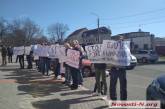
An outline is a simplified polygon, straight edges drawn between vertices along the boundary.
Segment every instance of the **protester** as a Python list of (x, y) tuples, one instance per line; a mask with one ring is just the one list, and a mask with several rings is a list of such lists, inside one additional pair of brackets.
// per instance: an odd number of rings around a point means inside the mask
[(33, 59), (33, 51), (31, 50), (29, 54), (29, 55), (26, 56), (28, 65), (27, 68), (28, 69), (32, 69), (33, 67), (33, 63), (32, 65)]
[(72, 47), (73, 45), (73, 50), (75, 50), (80, 52), (80, 58), (79, 69), (71, 67), (70, 70), (71, 68), (71, 73), (73, 81), (73, 84), (71, 86), (71, 90), (74, 90), (78, 88), (78, 85), (83, 85), (83, 77), (81, 71), (80, 72), (82, 60), (83, 50), (81, 46), (80, 46), (78, 41), (77, 40), (73, 40), (73, 44)]
[[(61, 79), (60, 66), (59, 58), (55, 58), (55, 67), (54, 65), (55, 69), (54, 68), (55, 79), (61, 80), (59, 79)], [(54, 43), (57, 45), (55, 46), (59, 46), (59, 42)]]
[[(118, 78), (119, 78), (120, 84), (120, 99), (123, 100), (127, 100), (127, 81), (126, 74), (126, 70), (124, 66), (112, 66), (111, 70), (110, 85), (110, 98), (113, 100), (117, 100), (116, 87)], [(120, 40), (118, 41), (123, 41), (123, 36), (120, 36)]]
[[(65, 63), (64, 62), (65, 72), (65, 82), (64, 83), (69, 86), (71, 85), (72, 79), (70, 70), (70, 66)], [(65, 54), (66, 52), (66, 57), (67, 55), (67, 53), (68, 49), (72, 49), (72, 48), (69, 43), (65, 43), (64, 45), (66, 49)]]
[(104, 63), (95, 63), (94, 66), (95, 70), (95, 74), (96, 84), (97, 90), (96, 95), (100, 96), (101, 94), (101, 83), (100, 78), (102, 78), (102, 84), (104, 88), (104, 90), (103, 95), (107, 95), (107, 90), (106, 75), (106, 70), (105, 72), (106, 68), (106, 64)]
[(55, 69), (54, 74), (55, 72), (55, 78), (60, 80), (61, 79), (60, 68), (60, 63), (58, 58), (56, 58), (55, 61)]
[(40, 59), (41, 63), (39, 64), (41, 64), (40, 68), (41, 66), (41, 71), (44, 76), (46, 72), (47, 77), (49, 74), (49, 68), (48, 64), (49, 66), (48, 57), (48, 47), (46, 43), (42, 45), (41, 50), (41, 55)]
[(7, 49), (8, 53), (8, 63), (12, 63), (13, 50), (13, 49), (10, 45)]
[(42, 63), (43, 65), (41, 54), (43, 44), (38, 44), (37, 47), (36, 53), (38, 57), (38, 63), (36, 63), (38, 66), (38, 71), (42, 73), (41, 70), (42, 72)]
[(20, 69), (24, 69), (24, 54), (20, 54), (22, 55), (18, 55), (19, 63), (20, 65)]
[(7, 55), (7, 51), (6, 47), (2, 45), (2, 49), (1, 53), (2, 59), (2, 65), (6, 65), (7, 63), (6, 57)]
[(15, 63), (19, 62), (18, 61), (18, 57), (19, 58), (17, 54)]

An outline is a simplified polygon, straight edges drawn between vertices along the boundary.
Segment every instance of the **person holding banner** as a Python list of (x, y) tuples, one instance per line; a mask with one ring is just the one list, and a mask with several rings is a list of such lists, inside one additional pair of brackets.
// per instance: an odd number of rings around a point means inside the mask
[[(96, 95), (100, 96), (101, 94), (101, 82), (102, 82), (102, 85), (104, 88), (103, 96), (104, 94), (106, 97), (107, 93), (107, 89), (106, 74), (106, 70), (105, 72), (106, 68), (106, 64), (104, 63), (95, 63), (94, 65), (95, 71), (95, 75), (96, 83), (97, 91)], [(100, 78), (102, 78), (102, 81), (101, 80), (100, 82)]]
[[(71, 78), (70, 66), (68, 65), (64, 62), (65, 72), (65, 79), (64, 84), (69, 85), (71, 84), (72, 76)], [(72, 48), (69, 43), (65, 43), (64, 45), (66, 49), (65, 50), (66, 55), (67, 57), (67, 53), (68, 49), (72, 49)]]
[(29, 54), (30, 55), (26, 55), (27, 61), (28, 64), (27, 69), (32, 69), (33, 67), (32, 63), (33, 61), (33, 51), (31, 50)]
[(48, 57), (48, 48), (47, 44), (42, 44), (40, 51), (41, 49), (40, 53), (41, 51), (40, 60), (41, 64), (40, 62), (41, 66), (39, 67), (41, 67), (41, 71), (44, 76), (46, 71), (47, 74), (46, 74), (48, 77), (49, 69), (49, 65), (48, 67), (49, 63), (48, 60), (49, 62)]
[(2, 45), (1, 56), (2, 54), (2, 65), (6, 65), (7, 63), (7, 58), (6, 60), (7, 55), (7, 51), (6, 47)]
[(74, 90), (78, 88), (78, 85), (83, 85), (83, 77), (81, 71), (80, 72), (81, 65), (82, 61), (81, 63), (82, 59), (81, 58), (83, 54), (83, 48), (80, 46), (78, 41), (77, 40), (73, 40), (73, 41), (72, 45), (73, 43), (72, 47), (73, 45), (73, 50), (79, 51), (80, 52), (80, 56), (79, 60), (80, 58), (79, 64), (79, 68), (77, 68), (71, 67), (71, 73), (73, 81), (73, 84), (71, 86), (71, 90)]
[(11, 63), (12, 63), (13, 50), (13, 49), (10, 45), (7, 49), (8, 53), (8, 62)]
[(24, 69), (24, 59), (25, 47), (23, 46), (21, 47), (20, 48), (20, 53), (18, 54), (18, 58), (20, 66), (20, 69)]
[[(110, 99), (113, 100), (117, 100), (116, 87), (117, 83), (117, 79), (119, 78), (120, 84), (120, 99), (123, 100), (127, 100), (127, 81), (126, 74), (126, 70), (124, 66), (112, 66), (111, 68), (110, 87)], [(120, 36), (120, 37), (119, 41), (123, 41), (123, 36)]]

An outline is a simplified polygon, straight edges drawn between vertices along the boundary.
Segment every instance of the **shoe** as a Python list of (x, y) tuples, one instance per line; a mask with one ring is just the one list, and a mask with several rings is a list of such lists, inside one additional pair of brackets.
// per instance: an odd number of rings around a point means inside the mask
[(63, 82), (62, 83), (62, 84), (66, 84), (66, 81), (65, 81)]
[(104, 100), (108, 100), (107, 95), (103, 95), (100, 97)]
[(60, 74), (59, 76), (58, 74), (57, 79), (57, 80), (61, 80), (62, 79)]
[(101, 96), (101, 93), (96, 92), (96, 93), (91, 94), (94, 96)]
[(74, 90), (78, 89), (78, 86), (76, 86), (72, 84), (70, 88), (72, 89), (70, 90)]

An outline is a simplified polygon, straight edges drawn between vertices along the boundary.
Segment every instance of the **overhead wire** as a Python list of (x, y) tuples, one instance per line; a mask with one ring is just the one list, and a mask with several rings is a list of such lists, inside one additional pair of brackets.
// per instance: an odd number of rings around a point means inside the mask
[(135, 17), (143, 15), (151, 14), (165, 10), (165, 8), (161, 8), (159, 9), (153, 10), (140, 13), (130, 15), (117, 17), (107, 18), (100, 18), (103, 20), (116, 20), (130, 17)]

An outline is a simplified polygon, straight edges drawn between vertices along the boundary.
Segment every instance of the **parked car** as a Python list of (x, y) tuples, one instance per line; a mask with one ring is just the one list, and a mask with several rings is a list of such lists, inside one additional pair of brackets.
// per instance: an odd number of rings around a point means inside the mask
[(131, 55), (131, 61), (129, 66), (126, 66), (127, 71), (128, 70), (130, 70), (134, 69), (137, 64), (137, 58), (133, 55)]
[(134, 54), (136, 57), (138, 62), (140, 62), (145, 63), (150, 62), (154, 63), (158, 61), (159, 57), (157, 53), (155, 51), (151, 50), (141, 50)]
[(158, 77), (154, 80), (153, 80), (151, 84), (147, 87), (146, 94), (146, 99), (149, 100), (160, 100), (161, 104), (161, 108), (164, 109), (165, 109), (165, 75), (163, 75)]
[[(82, 62), (82, 70), (84, 77), (93, 76), (94, 76), (95, 72), (94, 67), (90, 60), (86, 59), (83, 59)], [(130, 70), (134, 69), (137, 64), (137, 60), (135, 56), (133, 55), (131, 55), (131, 61), (129, 66), (126, 66), (126, 70)], [(107, 72), (111, 70), (107, 69)], [(109, 75), (108, 73), (107, 75)]]

